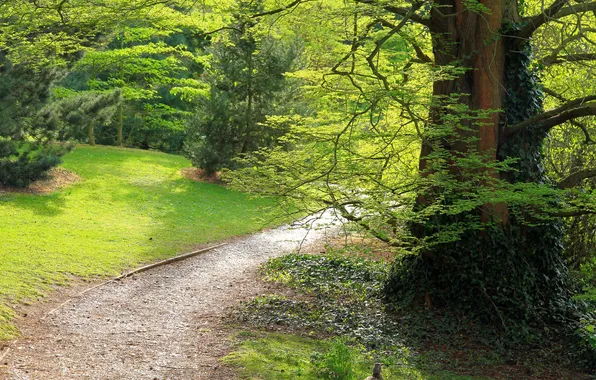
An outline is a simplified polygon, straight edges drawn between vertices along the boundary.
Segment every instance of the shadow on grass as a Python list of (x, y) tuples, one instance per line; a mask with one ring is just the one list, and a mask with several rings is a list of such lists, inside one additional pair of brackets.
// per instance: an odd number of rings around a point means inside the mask
[(362, 380), (371, 375), (375, 363), (382, 363), (382, 375), (384, 379), (398, 380), (445, 379), (463, 380), (470, 379), (489, 379), (494, 377), (459, 374), (451, 371), (431, 368), (427, 365), (420, 363), (420, 358), (414, 358), (414, 353), (403, 351), (399, 354), (390, 355), (386, 353), (383, 357), (344, 342), (340, 339), (321, 340), (311, 335), (310, 337), (261, 331), (243, 331), (236, 336), (236, 350), (224, 357), (223, 362), (237, 368), (243, 378), (268, 380), (315, 379), (329, 379)]
[(149, 229), (146, 233), (147, 241), (142, 241), (149, 246), (145, 260), (169, 256), (192, 245), (216, 241), (235, 235), (240, 235), (253, 232), (265, 226), (264, 222), (258, 219), (270, 220), (269, 215), (262, 209), (273, 204), (270, 200), (253, 198), (248, 195), (213, 184), (196, 182), (182, 177), (180, 171), (189, 164), (184, 158), (158, 153), (151, 153), (135, 150), (125, 150), (126, 155), (119, 148), (108, 148), (94, 149), (87, 147), (79, 147), (72, 155), (71, 160), (65, 160), (65, 166), (86, 179), (85, 186), (90, 193), (97, 198), (98, 206), (111, 207), (117, 212), (147, 220)]
[(63, 213), (66, 206), (66, 202), (63, 193), (56, 193), (49, 195), (11, 195), (6, 197), (0, 198), (0, 205), (4, 202), (9, 203), (12, 207), (32, 212), (33, 214), (50, 217), (59, 215)]

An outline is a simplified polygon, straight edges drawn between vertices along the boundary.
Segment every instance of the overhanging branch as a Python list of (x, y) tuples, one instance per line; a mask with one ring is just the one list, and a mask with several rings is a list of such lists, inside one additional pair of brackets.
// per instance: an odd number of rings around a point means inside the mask
[[(594, 144), (595, 142), (593, 141), (587, 126), (584, 124), (576, 120), (569, 120), (570, 124), (576, 127), (581, 129), (585, 137), (585, 144)], [(563, 102), (567, 102), (569, 100), (563, 96), (548, 88), (543, 88), (543, 92)]]
[(534, 126), (546, 131), (556, 126), (579, 117), (590, 116), (596, 115), (596, 95), (592, 95), (570, 101), (550, 111), (543, 113), (519, 123), (508, 127), (504, 132), (504, 137), (508, 138), (517, 134), (525, 130), (530, 126)]
[(591, 169), (586, 169), (575, 172), (565, 178), (558, 183), (557, 187), (561, 189), (566, 189), (574, 187), (578, 185), (582, 180), (590, 178), (596, 177), (596, 167)]
[(552, 5), (547, 8), (541, 13), (534, 16), (523, 18), (524, 25), (517, 34), (517, 36), (524, 40), (530, 38), (535, 31), (550, 20), (559, 19), (573, 14), (577, 14), (592, 11), (596, 11), (596, 2), (584, 2), (570, 6), (565, 6), (568, 2), (568, 0), (556, 0)]
[(369, 222), (364, 218), (360, 216), (356, 216), (353, 212), (348, 211), (345, 206), (341, 206), (333, 205), (339, 212), (342, 217), (348, 221), (355, 223), (361, 227), (366, 231), (376, 238), (393, 247), (400, 247), (404, 245), (394, 239), (392, 239), (371, 226)]
[(419, 8), (424, 4), (421, 2), (413, 2), (413, 7), (406, 7), (398, 7), (385, 4), (380, 4), (375, 0), (354, 0), (358, 3), (376, 6), (390, 13), (397, 15), (404, 16), (408, 16), (409, 20), (425, 26), (430, 27), (430, 20), (424, 18), (420, 15), (412, 12), (414, 6), (417, 10)]
[(251, 18), (255, 18), (264, 16), (268, 15), (272, 15), (283, 12), (283, 11), (291, 9), (301, 4), (301, 3), (305, 3), (313, 0), (296, 0), (282, 7), (272, 10), (250, 15)]
[(596, 53), (580, 53), (578, 54), (572, 54), (562, 55), (548, 56), (540, 60), (539, 63), (545, 66), (549, 66), (551, 65), (558, 64), (566, 62), (572, 62), (589, 61), (596, 60)]

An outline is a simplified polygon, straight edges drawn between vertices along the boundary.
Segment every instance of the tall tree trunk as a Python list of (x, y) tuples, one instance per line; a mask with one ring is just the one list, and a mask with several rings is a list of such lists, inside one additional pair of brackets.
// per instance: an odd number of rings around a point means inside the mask
[[(466, 68), (468, 72), (453, 79), (434, 82), (433, 95), (438, 99), (457, 96), (457, 101), (467, 107), (472, 114), (477, 110), (489, 111), (485, 118), (478, 120), (463, 120), (462, 128), (454, 131), (456, 135), (444, 142), (443, 147), (455, 153), (466, 154), (472, 148), (485, 155), (487, 160), (495, 160), (499, 141), (499, 130), (501, 114), (496, 111), (503, 107), (505, 67), (505, 52), (503, 39), (497, 36), (503, 23), (505, 2), (501, 0), (488, 0), (483, 4), (489, 11), (477, 13), (464, 9), (463, 0), (439, 0), (440, 12), (431, 12), (431, 32), (433, 36), (433, 49), (436, 65), (446, 67), (454, 65)], [(508, 213), (505, 205), (485, 205), (482, 215), (483, 219), (496, 218), (506, 222)], [(444, 104), (433, 107), (430, 112), (431, 124), (440, 125), (447, 110)], [(424, 171), (426, 167), (426, 156), (432, 152), (432, 148), (427, 144), (422, 147), (420, 169)], [(476, 147), (469, 147), (467, 138), (477, 138)], [(497, 178), (499, 173), (490, 173)]]
[(245, 130), (243, 136), (243, 141), (240, 153), (244, 154), (248, 152), (251, 148), (251, 143), (253, 128), (253, 73), (254, 69), (253, 60), (253, 49), (249, 49), (247, 52), (247, 73), (248, 73), (246, 101), (245, 126)]
[(89, 145), (94, 146), (95, 146), (94, 126), (94, 121), (90, 121), (88, 125), (88, 137)]
[(118, 123), (117, 140), (118, 146), (122, 147), (123, 145), (123, 101), (121, 100), (119, 105), (118, 116)]
[[(442, 136), (439, 141), (425, 140), (422, 145), (419, 168), (423, 176), (433, 172), (432, 155), (438, 148), (448, 153), (451, 158), (449, 170), (456, 178), (464, 179), (472, 174), (469, 168), (459, 166), (457, 158), (473, 152), (481, 155), (487, 163), (508, 158), (518, 158), (515, 174), (488, 171), (486, 178), (502, 179), (511, 182), (523, 181), (544, 183), (545, 179), (541, 166), (541, 144), (546, 134), (529, 131), (507, 139), (503, 132), (505, 122), (513, 124), (537, 114), (542, 108), (541, 94), (536, 77), (531, 71), (529, 49), (503, 34), (504, 26), (517, 20), (517, 11), (514, 2), (502, 0), (486, 0), (481, 3), (488, 11), (474, 12), (465, 8), (462, 0), (438, 0), (438, 5), (431, 13), (430, 27), (436, 66), (466, 68), (465, 73), (434, 83), (433, 94), (437, 100), (430, 111), (431, 128), (440, 128), (454, 112), (450, 105), (457, 104), (465, 116), (448, 136)], [(467, 221), (466, 216), (474, 217), (486, 226), (480, 235), (475, 231), (464, 232), (458, 241), (436, 245), (417, 256), (410, 256), (395, 264), (385, 288), (385, 294), (392, 300), (419, 299), (433, 304), (460, 307), (507, 327), (512, 323), (546, 320), (557, 314), (553, 310), (568, 301), (567, 272), (561, 258), (561, 230), (555, 221), (536, 227), (529, 227), (516, 218), (507, 205), (488, 203), (467, 215), (437, 216), (435, 225), (421, 224), (412, 226), (414, 234), (421, 238), (453, 225)], [(432, 201), (433, 192), (419, 195), (417, 208), (421, 209)], [(488, 180), (480, 186), (492, 186)]]

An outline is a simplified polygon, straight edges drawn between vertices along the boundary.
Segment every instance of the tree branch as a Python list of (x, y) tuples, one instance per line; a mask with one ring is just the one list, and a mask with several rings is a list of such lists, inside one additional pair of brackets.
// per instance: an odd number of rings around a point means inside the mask
[(596, 60), (596, 53), (580, 53), (578, 54), (570, 54), (559, 56), (558, 55), (548, 56), (540, 60), (539, 63), (545, 66), (549, 66), (552, 65), (566, 62), (570, 62), (587, 61)]
[(560, 211), (556, 212), (548, 213), (549, 216), (558, 217), (572, 217), (585, 215), (592, 214), (596, 214), (596, 210), (585, 209), (582, 209), (578, 210)]
[(560, 189), (566, 189), (577, 186), (584, 179), (596, 177), (596, 167), (591, 169), (587, 169), (581, 170), (571, 174), (559, 182), (556, 186)]
[(596, 95), (593, 95), (569, 101), (563, 105), (552, 110), (541, 114), (509, 127), (504, 130), (504, 137), (508, 138), (517, 134), (525, 130), (531, 126), (537, 126), (542, 130), (547, 131), (556, 126), (579, 117), (596, 115), (596, 102), (592, 102), (596, 99)]
[(348, 221), (352, 222), (357, 224), (373, 236), (378, 239), (393, 247), (398, 247), (402, 246), (402, 244), (381, 233), (381, 232), (374, 228), (362, 217), (354, 215), (354, 213), (348, 211), (345, 206), (341, 206), (337, 208), (341, 216)]
[(552, 5), (539, 14), (534, 16), (523, 18), (523, 23), (525, 24), (517, 34), (517, 37), (524, 39), (530, 38), (535, 31), (541, 26), (548, 22), (549, 20), (558, 19), (574, 14), (591, 11), (596, 11), (596, 2), (584, 2), (574, 5), (565, 7), (569, 0), (556, 0)]
[[(263, 16), (272, 15), (283, 12), (283, 11), (294, 8), (303, 3), (314, 1), (315, 0), (295, 0), (283, 7), (274, 9), (275, 10), (266, 11), (259, 13), (249, 15), (249, 19), (255, 19)], [(195, 37), (201, 37), (206, 36), (217, 33), (223, 30), (234, 30), (239, 32), (243, 32), (239, 29), (231, 26), (225, 26), (210, 31), (202, 32), (195, 34)]]
[[(370, 5), (379, 7), (390, 13), (397, 15), (403, 16), (407, 15), (410, 20), (424, 26), (430, 27), (430, 19), (424, 19), (421, 15), (415, 14), (411, 12), (412, 8), (406, 7), (398, 7), (384, 4), (380, 4), (375, 0), (355, 0), (357, 3)], [(420, 2), (414, 2), (413, 7), (420, 8), (423, 4)]]
[[(594, 141), (593, 141), (586, 125), (577, 121), (578, 120), (570, 120), (569, 122), (574, 126), (581, 129), (585, 137), (585, 144), (593, 144), (596, 142)], [(568, 100), (563, 96), (548, 88), (543, 88), (543, 91), (547, 94), (563, 102), (567, 102)]]
[(596, 32), (596, 28), (579, 27), (580, 32), (572, 35), (566, 38), (562, 38), (560, 45), (552, 50), (552, 53), (547, 56), (543, 57), (539, 62), (543, 64), (547, 64), (552, 61), (556, 60), (560, 53), (566, 49), (571, 43), (579, 40), (584, 39), (588, 42), (594, 45), (587, 36), (586, 33), (592, 33)]
[[(398, 34), (408, 42), (414, 48), (417, 58), (417, 63), (433, 63), (433, 59), (428, 56), (422, 49), (413, 39), (402, 33), (398, 32)], [(391, 29), (395, 28), (394, 24), (384, 19), (379, 19), (379, 21), (382, 25)]]
[(398, 24), (379, 40), (375, 41), (375, 47), (371, 53), (365, 58), (371, 71), (375, 77), (381, 81), (386, 91), (391, 91), (390, 86), (388, 82), (387, 77), (382, 74), (381, 73), (378, 68), (374, 61), (376, 56), (378, 55), (382, 47), (387, 40), (393, 35), (399, 32), (411, 18), (415, 13), (424, 3), (418, 2), (413, 5), (407, 12)]
[(525, 25), (519, 32), (517, 35), (522, 38), (525, 39), (529, 38), (533, 33), (534, 31), (551, 19), (564, 7), (568, 0), (556, 0), (551, 6), (547, 8), (541, 13), (537, 15), (530, 17), (523, 18), (522, 21)]
[(253, 14), (249, 17), (254, 18), (261, 17), (263, 16), (276, 14), (295, 7), (302, 3), (304, 3), (313, 0), (294, 0), (294, 1), (290, 3), (283, 7), (272, 10), (259, 13), (255, 14)]
[(231, 30), (235, 31), (239, 33), (242, 33), (242, 30), (238, 28), (230, 26), (226, 26), (216, 29), (206, 32), (203, 32), (195, 34), (195, 36), (201, 36), (199, 37), (207, 36), (217, 33), (224, 30)]

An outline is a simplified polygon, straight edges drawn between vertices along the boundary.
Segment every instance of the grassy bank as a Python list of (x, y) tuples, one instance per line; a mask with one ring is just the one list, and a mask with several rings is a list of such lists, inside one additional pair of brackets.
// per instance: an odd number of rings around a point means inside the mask
[(182, 177), (179, 170), (191, 164), (182, 157), (147, 151), (106, 147), (81, 146), (65, 157), (63, 167), (82, 177), (80, 182), (49, 195), (13, 194), (0, 194), (0, 340), (13, 337), (16, 332), (10, 321), (12, 314), (10, 306), (20, 302), (31, 302), (47, 292), (52, 285), (64, 283), (71, 275), (85, 277), (115, 275), (124, 269), (140, 263), (174, 255), (194, 244), (206, 243), (254, 231), (263, 226), (263, 222), (257, 218), (265, 215), (260, 207), (269, 205), (269, 200), (251, 198), (247, 195), (212, 184), (195, 182)]

